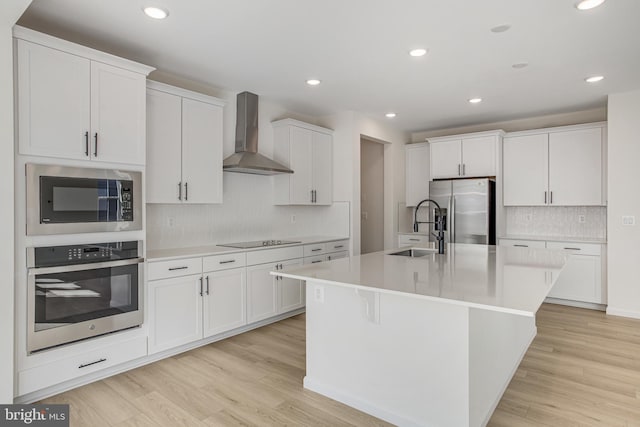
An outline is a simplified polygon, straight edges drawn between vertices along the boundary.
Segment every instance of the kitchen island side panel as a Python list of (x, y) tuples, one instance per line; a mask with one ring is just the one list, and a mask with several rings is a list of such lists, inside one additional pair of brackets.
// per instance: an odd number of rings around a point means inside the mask
[(400, 295), (315, 282), (307, 280), (307, 367), (305, 387), (398, 425), (467, 426), (469, 422), (469, 308), (464, 306)]

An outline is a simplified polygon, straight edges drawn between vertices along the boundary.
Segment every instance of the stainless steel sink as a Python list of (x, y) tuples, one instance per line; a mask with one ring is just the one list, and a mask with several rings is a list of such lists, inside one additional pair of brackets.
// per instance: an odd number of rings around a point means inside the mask
[(416, 258), (436, 253), (438, 252), (434, 249), (411, 248), (400, 251), (387, 254), (389, 255), (402, 256)]

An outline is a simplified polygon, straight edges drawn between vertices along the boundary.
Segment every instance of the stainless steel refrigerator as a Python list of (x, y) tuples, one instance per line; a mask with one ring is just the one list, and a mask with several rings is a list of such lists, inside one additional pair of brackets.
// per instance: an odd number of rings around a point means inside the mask
[[(465, 179), (434, 181), (430, 182), (429, 192), (430, 198), (439, 204), (445, 217), (445, 242), (495, 245), (495, 181), (485, 178), (480, 179)], [(429, 224), (422, 224), (420, 228), (428, 226), (430, 232), (435, 232), (435, 220), (436, 210), (434, 204), (429, 204)], [(419, 212), (418, 215), (426, 215)], [(433, 234), (430, 240), (434, 240)]]

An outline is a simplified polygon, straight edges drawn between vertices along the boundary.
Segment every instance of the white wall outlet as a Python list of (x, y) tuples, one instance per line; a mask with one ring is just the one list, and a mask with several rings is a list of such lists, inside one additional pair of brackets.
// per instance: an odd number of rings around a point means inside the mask
[(578, 223), (579, 223), (583, 224), (586, 223), (586, 216), (584, 215), (578, 215)]
[(292, 224), (296, 222), (296, 215), (291, 215), (291, 222)]
[(626, 226), (635, 226), (635, 216), (623, 216), (622, 219), (622, 224)]
[(320, 303), (324, 303), (324, 288), (325, 287), (316, 285), (314, 288), (314, 297), (315, 301)]
[(170, 227), (174, 227), (176, 222), (176, 221), (175, 217), (171, 216), (170, 215), (167, 219), (167, 226)]

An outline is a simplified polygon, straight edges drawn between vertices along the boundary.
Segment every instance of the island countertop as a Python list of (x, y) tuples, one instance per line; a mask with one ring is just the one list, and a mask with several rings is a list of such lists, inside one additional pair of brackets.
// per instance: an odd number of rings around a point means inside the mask
[(415, 258), (393, 255), (398, 249), (384, 251), (270, 272), (274, 275), (319, 283), (347, 286), (407, 295), (420, 298), (444, 300), (451, 303), (522, 315), (533, 316), (548, 294), (569, 257), (565, 252), (543, 249), (463, 244), (448, 244), (446, 254), (440, 255), (434, 252), (422, 257)]

